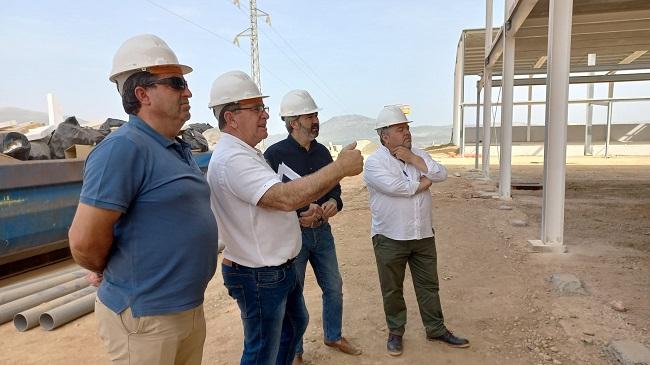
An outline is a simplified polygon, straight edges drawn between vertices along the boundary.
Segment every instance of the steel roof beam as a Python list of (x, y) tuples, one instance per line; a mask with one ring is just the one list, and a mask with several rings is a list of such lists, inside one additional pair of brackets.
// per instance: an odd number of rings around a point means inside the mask
[[(539, 0), (518, 0), (515, 4), (510, 12), (507, 20), (505, 26), (509, 27), (508, 33), (514, 36), (520, 28)], [(504, 42), (504, 33), (502, 28), (497, 35), (489, 53), (485, 60), (486, 65), (489, 67), (493, 67), (501, 56), (503, 52)]]

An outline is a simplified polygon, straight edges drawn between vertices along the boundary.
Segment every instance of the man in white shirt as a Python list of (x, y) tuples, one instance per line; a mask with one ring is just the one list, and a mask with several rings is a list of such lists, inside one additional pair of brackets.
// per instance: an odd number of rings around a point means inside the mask
[(399, 356), (402, 352), (402, 340), (407, 318), (407, 310), (403, 296), (403, 282), (407, 262), (411, 272), (420, 312), (428, 340), (443, 342), (453, 347), (469, 347), (469, 341), (454, 335), (445, 327), (439, 295), (439, 285), (437, 271), (435, 237), (432, 225), (432, 199), (429, 189), (432, 183), (445, 180), (447, 176), (446, 169), (434, 160), (425, 152), (411, 146), (411, 136), (407, 118), (399, 107), (389, 106), (382, 110), (377, 119), (376, 129), (382, 145), (367, 160), (364, 167), (364, 178), (368, 188), (372, 221), (371, 232), (382, 292), (386, 320), (389, 331), (387, 349), (390, 355)]
[(295, 210), (314, 201), (334, 187), (343, 177), (357, 175), (362, 171), (362, 156), (352, 145), (347, 146), (335, 161), (311, 175), (286, 183), (282, 182), (255, 146), (268, 135), (266, 125), (269, 115), (258, 87), (246, 73), (232, 70), (218, 77), (212, 86), (209, 106), (219, 121), (219, 127), (223, 134), (210, 160), (207, 177), (211, 190), (211, 205), (218, 222), (220, 237), (225, 245), (222, 269), (224, 283), (230, 295), (238, 302), (244, 329), (244, 349), (240, 364), (291, 364), (294, 358), (296, 347), (308, 323), (308, 316), (294, 262), (301, 248), (301, 229)]

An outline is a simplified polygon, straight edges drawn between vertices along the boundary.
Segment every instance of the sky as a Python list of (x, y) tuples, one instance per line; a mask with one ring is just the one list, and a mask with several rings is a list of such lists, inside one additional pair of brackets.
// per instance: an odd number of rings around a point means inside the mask
[[(485, 27), (485, 2), (481, 0), (414, 0), (410, 1), (366, 0), (257, 0), (257, 7), (270, 15), (270, 26), (263, 17), (258, 20), (262, 92), (271, 97), (264, 101), (270, 107), (269, 134), (285, 133), (278, 114), (281, 97), (292, 89), (307, 89), (322, 109), (320, 116), (321, 123), (337, 115), (358, 114), (374, 118), (385, 104), (410, 104), (414, 125), (451, 125), (454, 65), (458, 41), (463, 29)], [(0, 86), (0, 107), (10, 106), (39, 111), (47, 111), (46, 95), (53, 92), (65, 114), (91, 121), (102, 121), (108, 117), (126, 119), (116, 87), (108, 81), (113, 55), (125, 40), (138, 34), (151, 33), (163, 38), (175, 52), (180, 62), (195, 68), (186, 77), (193, 95), (191, 102), (192, 121), (217, 124), (207, 106), (211, 84), (216, 77), (227, 71), (240, 70), (250, 73), (249, 38), (240, 38), (240, 48), (231, 42), (237, 34), (249, 27), (248, 0), (241, 0), (239, 8), (230, 0), (141, 0), (87, 1), (3, 0), (0, 18), (0, 68), (6, 71)], [(630, 120), (644, 114), (648, 103), (614, 109), (615, 119)], [(648, 87), (646, 83), (640, 87), (617, 87), (617, 95), (642, 96)], [(494, 0), (494, 26), (503, 23), (503, 1)], [(475, 78), (466, 77), (465, 97), (466, 101), (474, 101)], [(569, 120), (584, 120), (584, 106), (569, 106)], [(533, 123), (544, 123), (544, 106), (533, 107)], [(585, 97), (584, 85), (576, 85), (571, 88), (571, 97)], [(515, 125), (525, 119), (525, 107), (515, 107)], [(469, 109), (464, 118), (467, 125), (474, 125), (474, 112)], [(526, 88), (515, 89), (515, 99), (526, 99)], [(535, 87), (534, 100), (544, 98), (544, 87)], [(604, 108), (596, 108), (595, 123), (606, 115)], [(596, 87), (596, 96), (606, 95), (606, 88)], [(492, 94), (496, 101), (500, 92), (496, 89)]]
[[(385, 104), (410, 104), (412, 109), (411, 119), (422, 125), (450, 125), (452, 116), (453, 75), (456, 48), (462, 29), (484, 27), (484, 0), (431, 1), (343, 0), (257, 0), (257, 7), (271, 15), (271, 26), (261, 17), (258, 22), (262, 90), (271, 109), (269, 133), (281, 133), (284, 128), (278, 116), (279, 104), (284, 94), (293, 89), (307, 89), (322, 109), (320, 116), (321, 122), (342, 114), (358, 114), (374, 118)], [(248, 1), (242, 0), (240, 9), (231, 0), (191, 1), (150, 0), (80, 1), (42, 1), (3, 0), (0, 18), (0, 68), (6, 71), (0, 87), (0, 107), (9, 106), (47, 112), (46, 93), (53, 93), (66, 114), (92, 121), (103, 121), (106, 117), (126, 118), (115, 86), (108, 81), (113, 55), (125, 40), (138, 34), (149, 33), (159, 36), (173, 49), (181, 62), (195, 69), (186, 77), (193, 95), (191, 102), (192, 121), (216, 123), (207, 106), (211, 84), (220, 74), (232, 70), (242, 70), (250, 74), (249, 38), (240, 38), (240, 48), (232, 43), (234, 36), (249, 27)]]

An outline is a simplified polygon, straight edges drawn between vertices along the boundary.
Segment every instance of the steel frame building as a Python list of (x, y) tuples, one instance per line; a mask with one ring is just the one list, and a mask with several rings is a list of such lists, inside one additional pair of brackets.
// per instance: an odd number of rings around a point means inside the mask
[[(504, 25), (499, 28), (492, 28), (492, 0), (486, 0), (486, 28), (463, 31), (458, 45), (455, 66), (453, 124), (452, 142), (464, 149), (463, 107), (470, 105), (464, 103), (464, 77), (470, 75), (479, 76), (476, 105), (477, 133), (480, 107), (480, 91), (483, 90), (483, 121), (482, 172), (484, 178), (490, 179), (490, 145), (492, 117), (492, 88), (499, 84), (502, 88), (499, 170), (499, 198), (511, 199), (511, 177), (513, 90), (515, 85), (546, 84), (543, 199), (541, 239), (529, 240), (534, 250), (566, 252), (563, 238), (569, 84), (606, 82), (610, 85), (608, 98), (601, 100), (593, 99), (593, 88), (584, 103), (608, 102), (608, 127), (611, 122), (611, 102), (618, 100), (612, 96), (614, 82), (650, 80), (650, 73), (643, 72), (616, 74), (620, 70), (650, 70), (650, 1), (644, 0), (505, 0)], [(585, 132), (585, 155), (591, 147), (591, 114), (588, 108)], [(529, 76), (545, 73), (545, 78)], [(515, 75), (528, 75), (528, 78), (515, 78)], [(493, 80), (493, 76), (500, 76), (500, 80)], [(478, 153), (478, 135), (476, 139)]]

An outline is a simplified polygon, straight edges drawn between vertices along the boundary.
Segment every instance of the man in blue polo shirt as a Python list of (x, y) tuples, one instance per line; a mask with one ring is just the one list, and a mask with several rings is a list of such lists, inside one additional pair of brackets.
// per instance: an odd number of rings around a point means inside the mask
[(210, 207), (210, 189), (204, 176), (193, 159), (189, 145), (175, 136), (190, 117), (189, 99), (192, 95), (183, 76), (193, 69), (179, 63), (174, 53), (161, 38), (151, 35), (140, 35), (126, 41), (115, 54), (110, 80), (116, 83), (125, 110), (129, 115), (129, 122), (110, 135), (93, 150), (86, 161), (80, 202), (69, 233), (70, 248), (76, 263), (96, 273), (93, 278), (100, 283), (95, 309), (100, 334), (114, 364), (201, 364), (205, 335), (205, 322), (202, 305), (207, 284), (215, 272), (217, 255), (217, 224)]
[[(338, 349), (346, 354), (359, 355), (362, 351), (351, 344), (342, 334), (342, 316), (343, 304), (342, 281), (338, 265), (334, 241), (328, 220), (342, 209), (341, 190), (340, 184), (336, 184), (331, 190), (317, 200), (297, 210), (302, 233), (302, 248), (296, 259), (296, 266), (300, 281), (304, 285), (306, 266), (309, 260), (314, 271), (318, 283), (323, 293), (322, 314), (325, 345)], [(293, 180), (313, 173), (334, 161), (326, 147), (315, 140), (319, 132), (318, 107), (309, 93), (304, 90), (293, 90), (286, 94), (281, 102), (280, 113), (289, 134), (287, 138), (269, 147), (264, 155), (270, 165), (285, 182)], [(302, 364), (303, 345), (302, 337), (297, 346), (294, 364)]]

